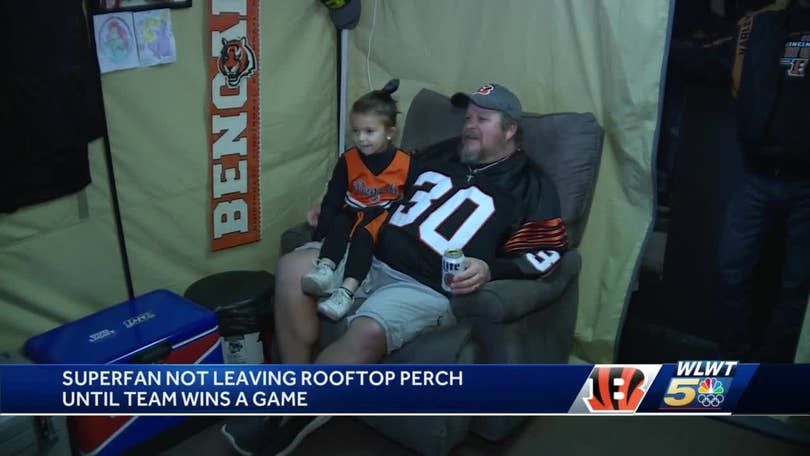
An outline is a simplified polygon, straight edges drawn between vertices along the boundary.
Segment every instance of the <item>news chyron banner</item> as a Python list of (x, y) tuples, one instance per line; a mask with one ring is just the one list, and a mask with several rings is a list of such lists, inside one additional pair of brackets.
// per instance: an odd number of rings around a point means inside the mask
[(337, 365), (30, 365), (0, 364), (0, 415), (239, 415), (243, 414), (312, 415), (552, 415), (565, 414), (614, 415), (662, 414), (810, 414), (810, 364), (794, 365), (741, 364), (735, 361), (683, 361), (673, 364), (625, 365)]

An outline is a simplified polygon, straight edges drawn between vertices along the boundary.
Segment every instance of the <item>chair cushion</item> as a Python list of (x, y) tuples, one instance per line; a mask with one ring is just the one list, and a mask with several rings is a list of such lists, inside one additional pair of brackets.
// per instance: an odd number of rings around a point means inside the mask
[(427, 89), (422, 89), (414, 98), (407, 113), (400, 147), (404, 150), (416, 150), (441, 141), (459, 136), (462, 128), (465, 111), (452, 106), (448, 97)]
[[(563, 219), (566, 224), (570, 244), (575, 247), (579, 244), (589, 210), (601, 156), (603, 131), (591, 113), (560, 113), (543, 115), (525, 112), (521, 125), (523, 132), (523, 146), (534, 162), (548, 174), (558, 188)], [(458, 136), (462, 128), (464, 111), (452, 106), (447, 97), (424, 88), (414, 98), (407, 114), (401, 148), (408, 150), (419, 149), (434, 143)]]

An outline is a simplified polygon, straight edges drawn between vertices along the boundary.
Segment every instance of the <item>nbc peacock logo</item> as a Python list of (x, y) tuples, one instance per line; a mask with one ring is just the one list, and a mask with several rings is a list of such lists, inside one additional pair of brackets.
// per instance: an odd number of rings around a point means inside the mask
[(699, 384), (697, 401), (702, 406), (708, 408), (719, 408), (724, 401), (725, 397), (725, 390), (722, 381), (714, 377), (706, 377)]

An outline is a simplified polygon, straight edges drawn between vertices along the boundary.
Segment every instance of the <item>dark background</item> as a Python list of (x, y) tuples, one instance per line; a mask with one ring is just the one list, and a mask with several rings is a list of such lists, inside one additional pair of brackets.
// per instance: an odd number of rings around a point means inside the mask
[[(647, 254), (657, 265), (642, 263), (638, 278), (638, 288), (631, 296), (617, 356), (620, 362), (668, 362), (684, 359), (714, 358), (716, 333), (723, 322), (713, 310), (716, 293), (713, 268), (727, 203), (742, 169), (742, 159), (737, 142), (729, 88), (687, 83), (671, 65), (667, 72), (665, 95), (657, 153), (656, 183), (658, 188), (655, 232), (652, 237), (666, 240), (666, 247), (656, 251), (652, 244)], [(725, 7), (712, 9), (712, 2), (701, 0), (677, 0), (672, 30), (672, 39), (692, 38), (707, 42), (734, 33), (736, 20), (747, 11), (757, 9), (771, 2), (759, 0), (714, 2)], [(777, 292), (783, 252), (782, 235), (778, 226), (767, 238), (768, 247), (755, 271), (753, 289), (755, 337), (760, 337), (768, 318), (768, 305)]]

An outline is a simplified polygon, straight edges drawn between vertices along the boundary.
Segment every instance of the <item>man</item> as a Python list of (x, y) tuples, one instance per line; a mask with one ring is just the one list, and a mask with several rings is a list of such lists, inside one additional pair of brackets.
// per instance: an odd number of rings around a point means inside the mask
[[(441, 287), (441, 257), (448, 248), (461, 248), (466, 256), (466, 269), (455, 277), (451, 284), (451, 294), (470, 294), (492, 279), (542, 277), (554, 268), (567, 244), (565, 228), (561, 220), (558, 195), (551, 181), (538, 170), (519, 146), (522, 109), (518, 97), (499, 84), (485, 84), (471, 95), (455, 94), (452, 103), (467, 109), (460, 141), (447, 141), (420, 153), (406, 197), (380, 232), (366, 301), (349, 318), (349, 328), (345, 334), (318, 354), (315, 363), (373, 363), (429, 328), (454, 323), (448, 295)], [(276, 333), (283, 363), (309, 363), (312, 359), (312, 348), (318, 337), (319, 323), (314, 299), (301, 293), (300, 279), (311, 267), (318, 254), (317, 245), (308, 245), (281, 258), (277, 267), (275, 306)], [(297, 445), (301, 438), (324, 423), (329, 417), (303, 417), (286, 420), (279, 427), (277, 419), (251, 420), (226, 424), (222, 431), (241, 454), (285, 454)]]
[[(806, 75), (810, 49), (810, 1), (800, 0), (785, 7), (783, 2), (778, 2), (740, 19), (736, 36), (709, 45), (696, 47), (685, 43), (673, 43), (672, 62), (683, 70), (726, 82), (730, 79), (736, 104), (737, 134), (744, 156), (744, 172), (729, 204), (719, 246), (716, 268), (720, 294), (717, 312), (723, 334), (719, 357), (776, 362), (792, 362), (806, 307), (810, 280), (810, 111), (810, 79)], [(751, 283), (754, 269), (764, 248), (763, 242), (770, 228), (784, 223), (785, 257), (782, 272), (780, 293), (774, 300), (762, 347), (755, 354), (750, 329), (752, 312)]]

